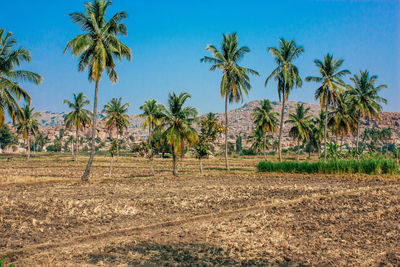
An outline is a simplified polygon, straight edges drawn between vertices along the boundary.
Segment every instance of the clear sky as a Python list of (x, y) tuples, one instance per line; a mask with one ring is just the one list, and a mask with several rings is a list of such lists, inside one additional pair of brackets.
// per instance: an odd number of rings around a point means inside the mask
[[(343, 66), (353, 73), (366, 69), (378, 76), (378, 83), (385, 83), (390, 87), (381, 94), (390, 102), (384, 107), (384, 111), (400, 111), (399, 44), (400, 0), (356, 1), (258, 1), (212, 0), (188, 1), (114, 0), (108, 11), (109, 16), (119, 11), (126, 10), (129, 16), (125, 21), (128, 28), (128, 36), (120, 39), (132, 48), (133, 58), (131, 62), (124, 61), (116, 66), (120, 79), (114, 86), (105, 78), (101, 80), (99, 95), (99, 108), (113, 97), (120, 97), (131, 104), (130, 113), (139, 113), (139, 107), (145, 100), (153, 98), (165, 103), (169, 91), (186, 91), (192, 94), (190, 104), (198, 108), (200, 113), (224, 111), (224, 101), (219, 94), (220, 72), (208, 72), (209, 66), (200, 62), (200, 58), (208, 54), (204, 47), (210, 43), (220, 47), (223, 33), (238, 32), (239, 44), (248, 46), (251, 51), (242, 61), (242, 65), (253, 68), (260, 73), (260, 77), (253, 77), (251, 81), (253, 87), (246, 101), (265, 98), (277, 101), (276, 84), (270, 83), (266, 89), (264, 83), (266, 76), (275, 68), (272, 56), (267, 53), (267, 47), (278, 45), (278, 38), (293, 39), (306, 50), (296, 62), (303, 78), (309, 75), (318, 75), (313, 60), (322, 57), (328, 52), (345, 60)], [(77, 72), (77, 59), (69, 53), (63, 54), (66, 43), (82, 31), (70, 19), (68, 14), (77, 11), (84, 11), (83, 0), (2, 0), (0, 15), (0, 26), (13, 33), (21, 45), (29, 49), (33, 56), (32, 63), (23, 67), (41, 74), (45, 78), (39, 87), (28, 84), (24, 85), (33, 98), (32, 104), (38, 110), (65, 111), (66, 107), (62, 103), (63, 99), (72, 97), (72, 92), (84, 92), (92, 102), (94, 85), (87, 81), (87, 72)], [(303, 87), (293, 91), (289, 99), (315, 103), (314, 94), (317, 84), (304, 82)]]

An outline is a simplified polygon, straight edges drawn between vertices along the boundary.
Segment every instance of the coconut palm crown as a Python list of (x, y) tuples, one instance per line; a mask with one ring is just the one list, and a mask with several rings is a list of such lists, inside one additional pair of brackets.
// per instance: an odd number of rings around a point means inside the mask
[(31, 52), (22, 47), (16, 48), (15, 47), (18, 43), (11, 32), (7, 32), (2, 28), (0, 28), (0, 127), (4, 122), (6, 109), (14, 124), (18, 113), (23, 114), (18, 102), (22, 97), (26, 103), (30, 103), (31, 98), (27, 91), (20, 86), (19, 82), (30, 82), (39, 85), (42, 80), (42, 76), (34, 72), (23, 70), (15, 70), (24, 62), (31, 62)]

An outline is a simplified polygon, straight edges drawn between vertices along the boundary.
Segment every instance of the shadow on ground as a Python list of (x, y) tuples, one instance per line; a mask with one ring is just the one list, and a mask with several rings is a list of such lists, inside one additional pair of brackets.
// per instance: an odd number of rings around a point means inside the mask
[(261, 258), (249, 260), (241, 260), (235, 259), (229, 256), (230, 252), (220, 248), (202, 244), (177, 244), (171, 245), (165, 244), (143, 243), (116, 247), (106, 247), (102, 253), (94, 254), (88, 254), (85, 260), (90, 264), (103, 264), (110, 265), (127, 264), (131, 266), (289, 266), (307, 266), (300, 263), (296, 263), (286, 258), (284, 262), (275, 261), (271, 261), (271, 257), (267, 255)]

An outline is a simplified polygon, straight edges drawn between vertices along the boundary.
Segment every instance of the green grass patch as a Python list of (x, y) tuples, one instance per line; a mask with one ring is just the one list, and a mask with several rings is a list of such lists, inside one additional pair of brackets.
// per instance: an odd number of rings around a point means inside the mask
[(257, 168), (259, 172), (275, 172), (298, 173), (307, 173), (311, 174), (315, 173), (330, 174), (357, 173), (370, 174), (395, 174), (399, 173), (399, 168), (395, 161), (388, 159), (364, 159), (359, 161), (353, 160), (335, 160), (312, 162), (307, 161), (303, 162), (290, 161), (278, 162), (262, 161), (258, 163)]

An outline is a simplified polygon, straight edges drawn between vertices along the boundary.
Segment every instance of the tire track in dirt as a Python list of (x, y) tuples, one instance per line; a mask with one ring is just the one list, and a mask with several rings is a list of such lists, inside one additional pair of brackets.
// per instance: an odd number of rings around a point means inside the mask
[(204, 214), (182, 219), (166, 221), (158, 223), (113, 230), (94, 234), (77, 237), (64, 242), (50, 243), (43, 243), (19, 249), (0, 252), (0, 258), (4, 257), (8, 258), (14, 256), (21, 257), (29, 252), (30, 256), (44, 254), (48, 250), (66, 247), (72, 248), (81, 246), (85, 244), (108, 238), (116, 239), (122, 237), (126, 237), (135, 235), (145, 231), (155, 231), (162, 228), (178, 226), (189, 223), (195, 222), (199, 222), (217, 218), (221, 220), (225, 218), (242, 216), (249, 213), (262, 210), (266, 208), (282, 206), (299, 203), (308, 200), (315, 201), (321, 198), (330, 198), (334, 197), (355, 195), (374, 190), (397, 187), (399, 185), (388, 185), (384, 186), (364, 187), (356, 189), (345, 190), (326, 194), (313, 194), (310, 196), (303, 196), (295, 199), (287, 200), (274, 200), (273, 202), (261, 201), (256, 205), (249, 207), (215, 213)]

